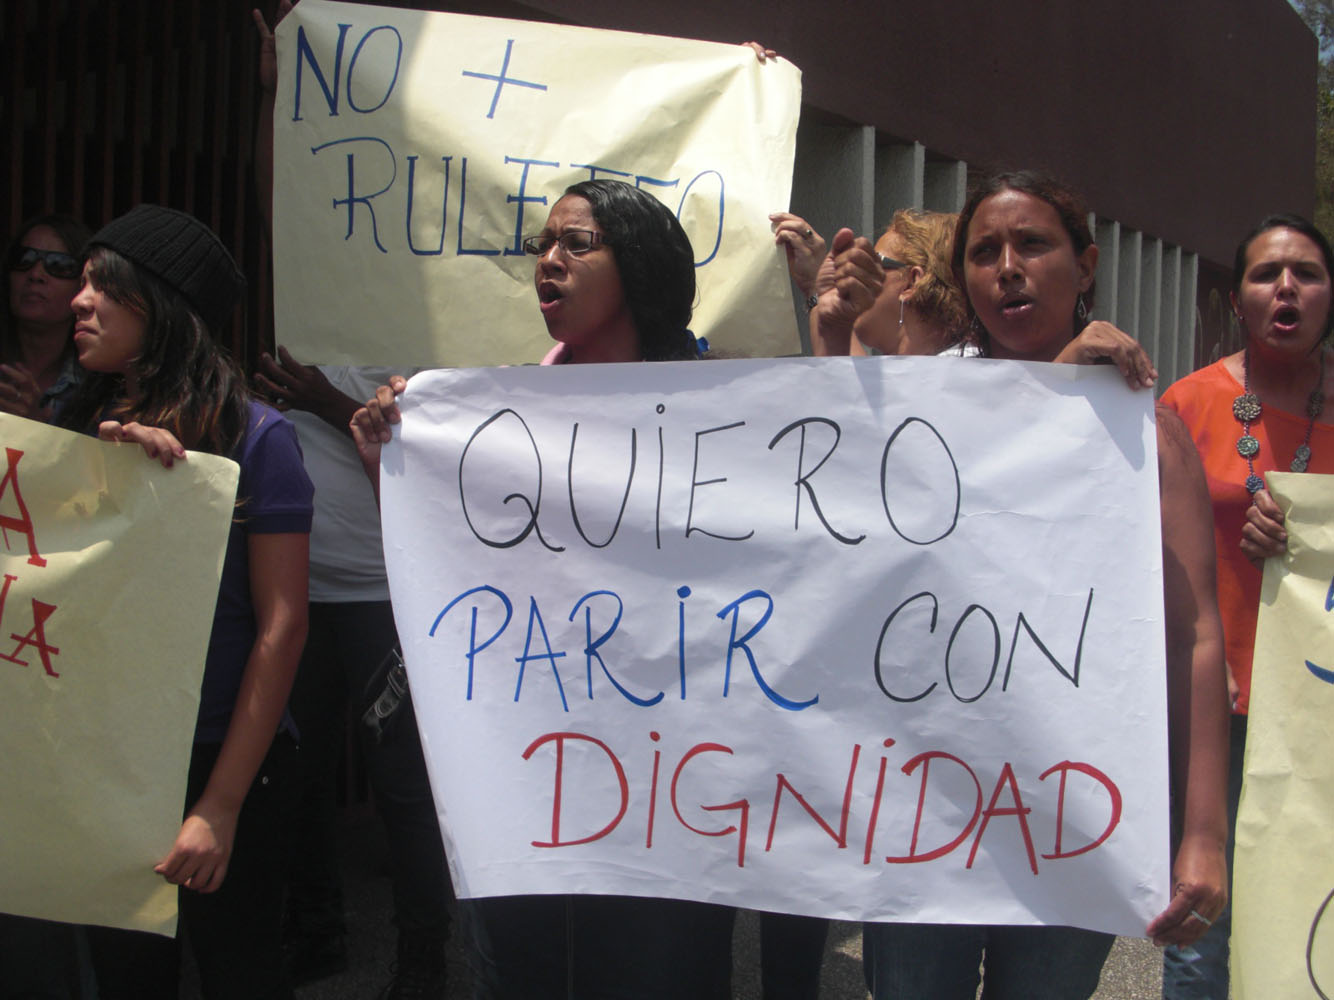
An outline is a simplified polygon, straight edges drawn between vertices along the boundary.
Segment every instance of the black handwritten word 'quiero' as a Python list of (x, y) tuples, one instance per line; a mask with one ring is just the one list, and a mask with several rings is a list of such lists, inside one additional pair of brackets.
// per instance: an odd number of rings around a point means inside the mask
[[(7, 551), (11, 551), (11, 532), (26, 539), (27, 565), (41, 569), (48, 563), (39, 553), (34, 525), (21, 491), (18, 472), (19, 463), (24, 454), (22, 450), (6, 447), (6, 470), (0, 482), (0, 505), (11, 501), (18, 515), (0, 514), (0, 529)], [(59, 654), (59, 648), (49, 644), (45, 634), (46, 623), (58, 606), (31, 598), (27, 632), (9, 632), (8, 637), (17, 643), (9, 654), (0, 652), (0, 659), (26, 668), (30, 662), (19, 655), (31, 646), (40, 658), (46, 674), (52, 677), (60, 676), (52, 665), (52, 657)], [(10, 626), (14, 617), (8, 599), (11, 586), (20, 577), (5, 571), (0, 589), (0, 635)]]
[[(527, 421), (516, 409), (504, 408), (487, 417), (471, 433), (459, 459), (458, 481), (461, 509), (469, 530), (477, 540), (490, 547), (510, 548), (532, 537), (550, 552), (563, 552), (566, 547), (542, 531), (543, 470), (552, 468), (552, 455), (544, 457)], [(929, 546), (949, 536), (957, 526), (962, 498), (958, 466), (944, 437), (927, 421), (912, 416), (898, 425), (879, 450), (879, 498), (886, 524), (899, 539), (917, 546)], [(847, 546), (859, 545), (868, 536), (833, 524), (822, 506), (813, 478), (834, 454), (843, 433), (837, 423), (824, 417), (806, 417), (780, 428), (766, 444), (772, 454), (785, 444), (794, 456), (792, 468), (793, 511), (792, 530), (799, 530), (802, 509), (807, 503), (827, 535)], [(688, 485), (688, 500), (680, 528), (686, 540), (696, 534), (727, 542), (744, 542), (754, 536), (754, 530), (727, 529), (702, 522), (695, 503), (707, 491), (727, 488), (728, 477), (710, 471), (724, 435), (746, 428), (745, 420), (694, 430)], [(639, 463), (639, 431), (629, 429), (625, 478), (618, 515), (603, 536), (594, 537), (581, 519), (576, 498), (576, 460), (580, 424), (572, 424), (568, 449), (559, 455), (566, 470), (569, 512), (575, 532), (588, 547), (601, 548), (611, 544), (621, 528)], [(656, 453), (650, 460), (656, 468), (656, 499), (653, 512), (655, 547), (662, 548), (664, 482), (668, 472), (662, 427), (658, 427)], [(906, 463), (916, 467), (913, 483), (931, 482), (921, 493), (905, 496), (898, 492), (905, 478), (896, 473)], [(494, 491), (495, 455), (504, 455), (514, 487)], [(755, 498), (745, 497), (729, 506), (738, 510)], [(828, 444), (816, 446), (813, 431), (819, 431)], [(473, 475), (474, 464), (491, 472)], [(487, 488), (472, 489), (474, 482), (484, 482)], [(499, 505), (486, 498), (503, 496)]]

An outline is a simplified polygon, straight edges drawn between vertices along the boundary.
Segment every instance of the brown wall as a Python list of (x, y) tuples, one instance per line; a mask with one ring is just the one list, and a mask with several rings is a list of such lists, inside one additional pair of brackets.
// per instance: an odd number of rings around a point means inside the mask
[(231, 248), (250, 280), (248, 327), (239, 318), (227, 338), (244, 363), (254, 351), (256, 330), (271, 325), (268, 317), (267, 256), (259, 228), (250, 167), (255, 101), (255, 35), (245, 0), (77, 0), (37, 3), (20, 0), (0, 4), (0, 39), (3, 110), (0, 122), (7, 144), (0, 168), (0, 189), (5, 197), (1, 238), (7, 243), (23, 218), (52, 210), (78, 215), (94, 229), (140, 202), (157, 202), (188, 210), (211, 225)]
[[(803, 68), (807, 113), (873, 125), (887, 138), (911, 140), (972, 165), (1045, 166), (1082, 188), (1096, 211), (1227, 266), (1235, 239), (1260, 215), (1278, 208), (1310, 214), (1314, 202), (1315, 40), (1284, 0), (1080, 0), (1076, 2), (945, 0), (911, 5), (894, 0), (844, 0), (818, 6), (805, 0), (679, 0), (633, 3), (617, 0), (416, 0), (398, 6), (432, 7), (736, 42), (758, 37)], [(141, 201), (158, 201), (192, 211), (220, 232), (251, 279), (247, 328), (237, 324), (230, 339), (244, 360), (271, 336), (267, 263), (249, 171), (255, 105), (255, 38), (247, 0), (13, 0), (0, 5), (1, 127), (8, 144), (0, 168), (4, 235), (24, 216), (51, 209), (70, 210), (95, 226)]]
[(1281, 208), (1310, 216), (1314, 206), (1316, 40), (1285, 0), (1009, 0), (938, 0), (926, 4), (887, 0), (835, 0), (818, 6), (806, 0), (674, 0), (670, 3), (628, 4), (618, 0), (530, 0), (532, 9), (577, 23), (729, 41), (758, 38), (803, 68), (804, 100), (810, 106), (981, 167), (1043, 166), (1079, 187), (1098, 213), (1228, 265), (1237, 239), (1259, 217)]

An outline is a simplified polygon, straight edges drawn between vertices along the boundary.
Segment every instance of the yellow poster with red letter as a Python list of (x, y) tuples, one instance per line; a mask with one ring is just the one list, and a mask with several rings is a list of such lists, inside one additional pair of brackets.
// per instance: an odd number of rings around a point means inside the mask
[(170, 848), (180, 824), (202, 675), (239, 471), (230, 460), (195, 453), (169, 470), (146, 457), (140, 446), (110, 444), (20, 418), (0, 415), (0, 755), (7, 763), (0, 771), (0, 912), (172, 934), (176, 923), (176, 889), (151, 870)]
[(1235, 996), (1247, 1000), (1326, 1000), (1334, 996), (1334, 476), (1272, 473), (1267, 477), (1270, 491), (1286, 513), (1288, 555), (1266, 562), (1257, 632), (1243, 787), (1236, 834), (1232, 979)]

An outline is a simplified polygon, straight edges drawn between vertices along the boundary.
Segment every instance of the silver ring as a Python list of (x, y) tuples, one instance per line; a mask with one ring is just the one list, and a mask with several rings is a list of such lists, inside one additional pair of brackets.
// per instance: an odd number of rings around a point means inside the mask
[(1196, 910), (1193, 909), (1189, 911), (1189, 916), (1198, 920), (1207, 927), (1211, 927), (1214, 922), (1205, 917)]
[(804, 231), (803, 236), (808, 239), (813, 235), (813, 230), (810, 228), (806, 228)]

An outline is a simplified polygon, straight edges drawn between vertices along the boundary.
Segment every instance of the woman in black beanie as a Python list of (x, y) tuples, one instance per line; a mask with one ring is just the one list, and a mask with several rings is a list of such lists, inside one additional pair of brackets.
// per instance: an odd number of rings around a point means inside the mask
[[(137, 443), (166, 466), (185, 458), (187, 448), (228, 456), (241, 464), (238, 494), (204, 673), (182, 828), (154, 870), (183, 889), (179, 899), (206, 997), (254, 1000), (292, 995), (283, 975), (280, 945), (283, 777), (293, 745), (286, 701), (306, 633), (307, 557), (313, 490), (303, 468), (294, 430), (277, 411), (251, 398), (240, 371), (214, 341), (213, 332), (230, 318), (245, 282), (219, 239), (197, 219), (171, 209), (143, 204), (93, 235), (74, 308), (74, 343), (88, 378), (61, 423), (109, 440)], [(175, 944), (150, 935), (94, 929), (90, 932), (101, 998), (177, 996), (178, 965)]]

